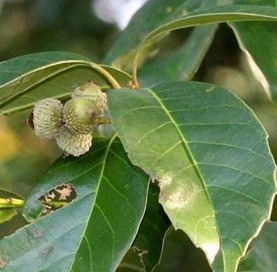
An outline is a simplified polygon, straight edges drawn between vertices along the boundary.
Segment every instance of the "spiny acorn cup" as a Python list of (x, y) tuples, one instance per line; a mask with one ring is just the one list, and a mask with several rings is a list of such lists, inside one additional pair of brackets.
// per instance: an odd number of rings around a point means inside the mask
[(36, 135), (46, 139), (53, 139), (59, 134), (59, 130), (62, 123), (62, 112), (63, 106), (61, 102), (56, 99), (52, 98), (47, 98), (39, 101), (35, 104), (33, 112), (33, 124)]
[(92, 136), (91, 134), (81, 135), (72, 134), (66, 127), (62, 126), (60, 129), (59, 135), (56, 138), (56, 142), (59, 147), (68, 155), (79, 156), (89, 151), (90, 146), (91, 148), (92, 140)]
[(106, 94), (102, 92), (101, 88), (97, 85), (92, 82), (93, 81), (88, 81), (88, 82), (81, 86), (75, 89), (71, 96), (73, 98), (85, 98), (93, 102), (97, 110), (98, 114), (103, 114), (104, 112), (107, 108), (107, 101)]
[(76, 98), (70, 100), (65, 103), (63, 111), (63, 118), (64, 126), (73, 134), (80, 135), (85, 134), (92, 133), (94, 129), (97, 125), (97, 121), (99, 116), (97, 109), (92, 101), (88, 100), (85, 98)]

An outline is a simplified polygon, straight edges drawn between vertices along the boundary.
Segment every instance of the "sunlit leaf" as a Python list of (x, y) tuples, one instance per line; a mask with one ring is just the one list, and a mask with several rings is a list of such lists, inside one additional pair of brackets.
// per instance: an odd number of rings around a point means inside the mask
[[(153, 178), (158, 179), (161, 192), (160, 201), (175, 228), (184, 230), (195, 244), (204, 250), (215, 271), (234, 271), (238, 263), (239, 258), (245, 253), (247, 245), (256, 233), (264, 220), (268, 219), (273, 196), (276, 191), (273, 172), (275, 167), (267, 142), (267, 136), (263, 128), (250, 109), (239, 99), (227, 90), (207, 84), (192, 82), (175, 82), (160, 84), (148, 89), (137, 91), (126, 89), (108, 92), (109, 104), (114, 127), (119, 136), (133, 163), (141, 167)], [(220, 243), (220, 251), (215, 257)]]

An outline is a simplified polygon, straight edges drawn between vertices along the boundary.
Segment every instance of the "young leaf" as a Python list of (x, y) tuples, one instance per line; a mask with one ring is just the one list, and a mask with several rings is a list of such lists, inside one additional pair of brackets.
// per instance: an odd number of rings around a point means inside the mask
[[(201, 247), (206, 254), (215, 271), (234, 271), (238, 263), (239, 258), (244, 255), (248, 244), (257, 232), (264, 220), (268, 219), (272, 200), (276, 190), (273, 172), (275, 167), (267, 142), (267, 136), (263, 128), (250, 109), (239, 99), (227, 90), (208, 84), (192, 82), (172, 82), (157, 85), (148, 89), (137, 91), (126, 89), (108, 92), (108, 101), (114, 127), (120, 138), (133, 163), (141, 167), (152, 177), (159, 181), (160, 191), (160, 201), (175, 228), (184, 230), (196, 246)], [(217, 254), (220, 242), (220, 250)]]
[(119, 140), (112, 139), (95, 142), (93, 148), (87, 155), (77, 158), (59, 159), (42, 178), (39, 184), (31, 192), (25, 208), (25, 216), (28, 220), (35, 219), (41, 209), (38, 200), (56, 185), (71, 184), (77, 194), (75, 199), (69, 204), (47, 215), (37, 219), (32, 223), (0, 241), (0, 261), (3, 265), (2, 271), (19, 271), (23, 272), (38, 271), (114, 271), (133, 241), (135, 237), (145, 209), (148, 186), (148, 177), (139, 169), (130, 164)]
[(276, 245), (277, 243), (277, 239), (276, 235), (277, 231), (277, 222), (266, 222), (262, 228), (258, 236), (254, 239), (250, 245), (250, 248), (246, 256), (242, 260), (238, 268), (238, 272), (265, 271), (277, 271), (277, 261), (276, 263), (277, 249)]
[(23, 56), (6, 61), (0, 63), (0, 114), (6, 114), (21, 110), (27, 109), (33, 106), (38, 100), (48, 97), (63, 98), (68, 97), (74, 88), (89, 80), (93, 80), (97, 84), (101, 86), (114, 86), (114, 80), (113, 75), (124, 86), (130, 81), (130, 77), (125, 73), (111, 67), (98, 65), (88, 60), (81, 56), (75, 54), (60, 52), (46, 52)]
[(181, 19), (176, 20), (162, 26), (156, 29), (149, 34), (144, 40), (140, 46), (138, 50), (135, 58), (133, 64), (133, 73), (135, 84), (138, 85), (137, 78), (137, 68), (141, 60), (144, 56), (144, 51), (150, 46), (154, 43), (157, 38), (171, 31), (184, 28), (189, 27), (206, 24), (212, 24), (225, 22), (246, 21), (254, 21), (258, 20), (271, 21), (277, 21), (276, 11), (274, 7), (262, 6), (231, 5), (223, 6), (215, 7), (208, 9), (202, 9), (185, 16)]

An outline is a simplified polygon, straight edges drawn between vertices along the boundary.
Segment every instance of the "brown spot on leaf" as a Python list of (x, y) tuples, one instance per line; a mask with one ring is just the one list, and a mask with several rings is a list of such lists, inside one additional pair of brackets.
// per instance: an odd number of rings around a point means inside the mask
[(32, 227), (34, 228), (29, 228), (28, 230), (28, 234), (31, 239), (36, 239), (43, 238), (45, 236), (43, 231), (40, 229), (36, 227)]
[(46, 247), (42, 252), (43, 253), (41, 253), (43, 257), (47, 259), (53, 252), (54, 248), (53, 246), (48, 246), (50, 247)]

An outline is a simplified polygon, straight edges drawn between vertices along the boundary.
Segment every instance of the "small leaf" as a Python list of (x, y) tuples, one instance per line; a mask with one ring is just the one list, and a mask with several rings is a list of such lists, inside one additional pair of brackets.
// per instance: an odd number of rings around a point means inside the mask
[[(133, 242), (145, 210), (148, 186), (148, 177), (139, 169), (130, 164), (119, 140), (110, 139), (110, 140), (95, 141), (92, 150), (87, 154), (78, 158), (69, 157), (59, 159), (42, 178), (37, 186), (31, 192), (26, 204), (24, 215), (29, 220), (35, 221), (10, 236), (6, 237), (0, 241), (0, 259), (5, 266), (1, 271), (19, 271), (23, 272), (38, 271), (95, 271), (99, 272), (114, 271)], [(45, 216), (36, 219), (42, 210), (38, 198), (53, 188), (64, 183), (73, 185), (78, 195), (71, 203)]]
[[(273, 196), (276, 192), (274, 173), (275, 165), (269, 150), (266, 133), (250, 109), (239, 99), (227, 90), (207, 84), (192, 82), (172, 82), (157, 85), (148, 89), (137, 91), (126, 89), (108, 92), (108, 101), (114, 127), (120, 138), (133, 163), (139, 166), (151, 176), (159, 181), (160, 191), (160, 200), (174, 227), (185, 231), (196, 246), (202, 248), (215, 271), (234, 271), (238, 263), (239, 258), (245, 254), (247, 245), (260, 227), (264, 220), (268, 219)], [(220, 238), (220, 250), (216, 256), (219, 245)]]
[(247, 272), (258, 271), (266, 271), (270, 272), (277, 271), (277, 263), (276, 259), (277, 253), (277, 246), (276, 248), (277, 240), (276, 234), (277, 232), (277, 222), (266, 222), (262, 228), (259, 234), (252, 242), (249, 247), (250, 248), (246, 256), (242, 260), (238, 268), (238, 272), (244, 272), (249, 271)]
[(49, 52), (45, 53), (39, 53), (16, 58), (0, 63), (0, 72), (1, 76), (0, 81), (0, 114), (7, 114), (30, 108), (39, 100), (48, 97), (53, 97), (61, 99), (68, 97), (76, 87), (82, 85), (88, 80), (92, 80), (97, 84), (104, 87), (111, 86), (111, 80), (114, 76), (124, 87), (130, 80), (130, 76), (125, 73), (111, 67), (105, 66), (100, 66), (80, 56), (74, 54), (59, 52)]

